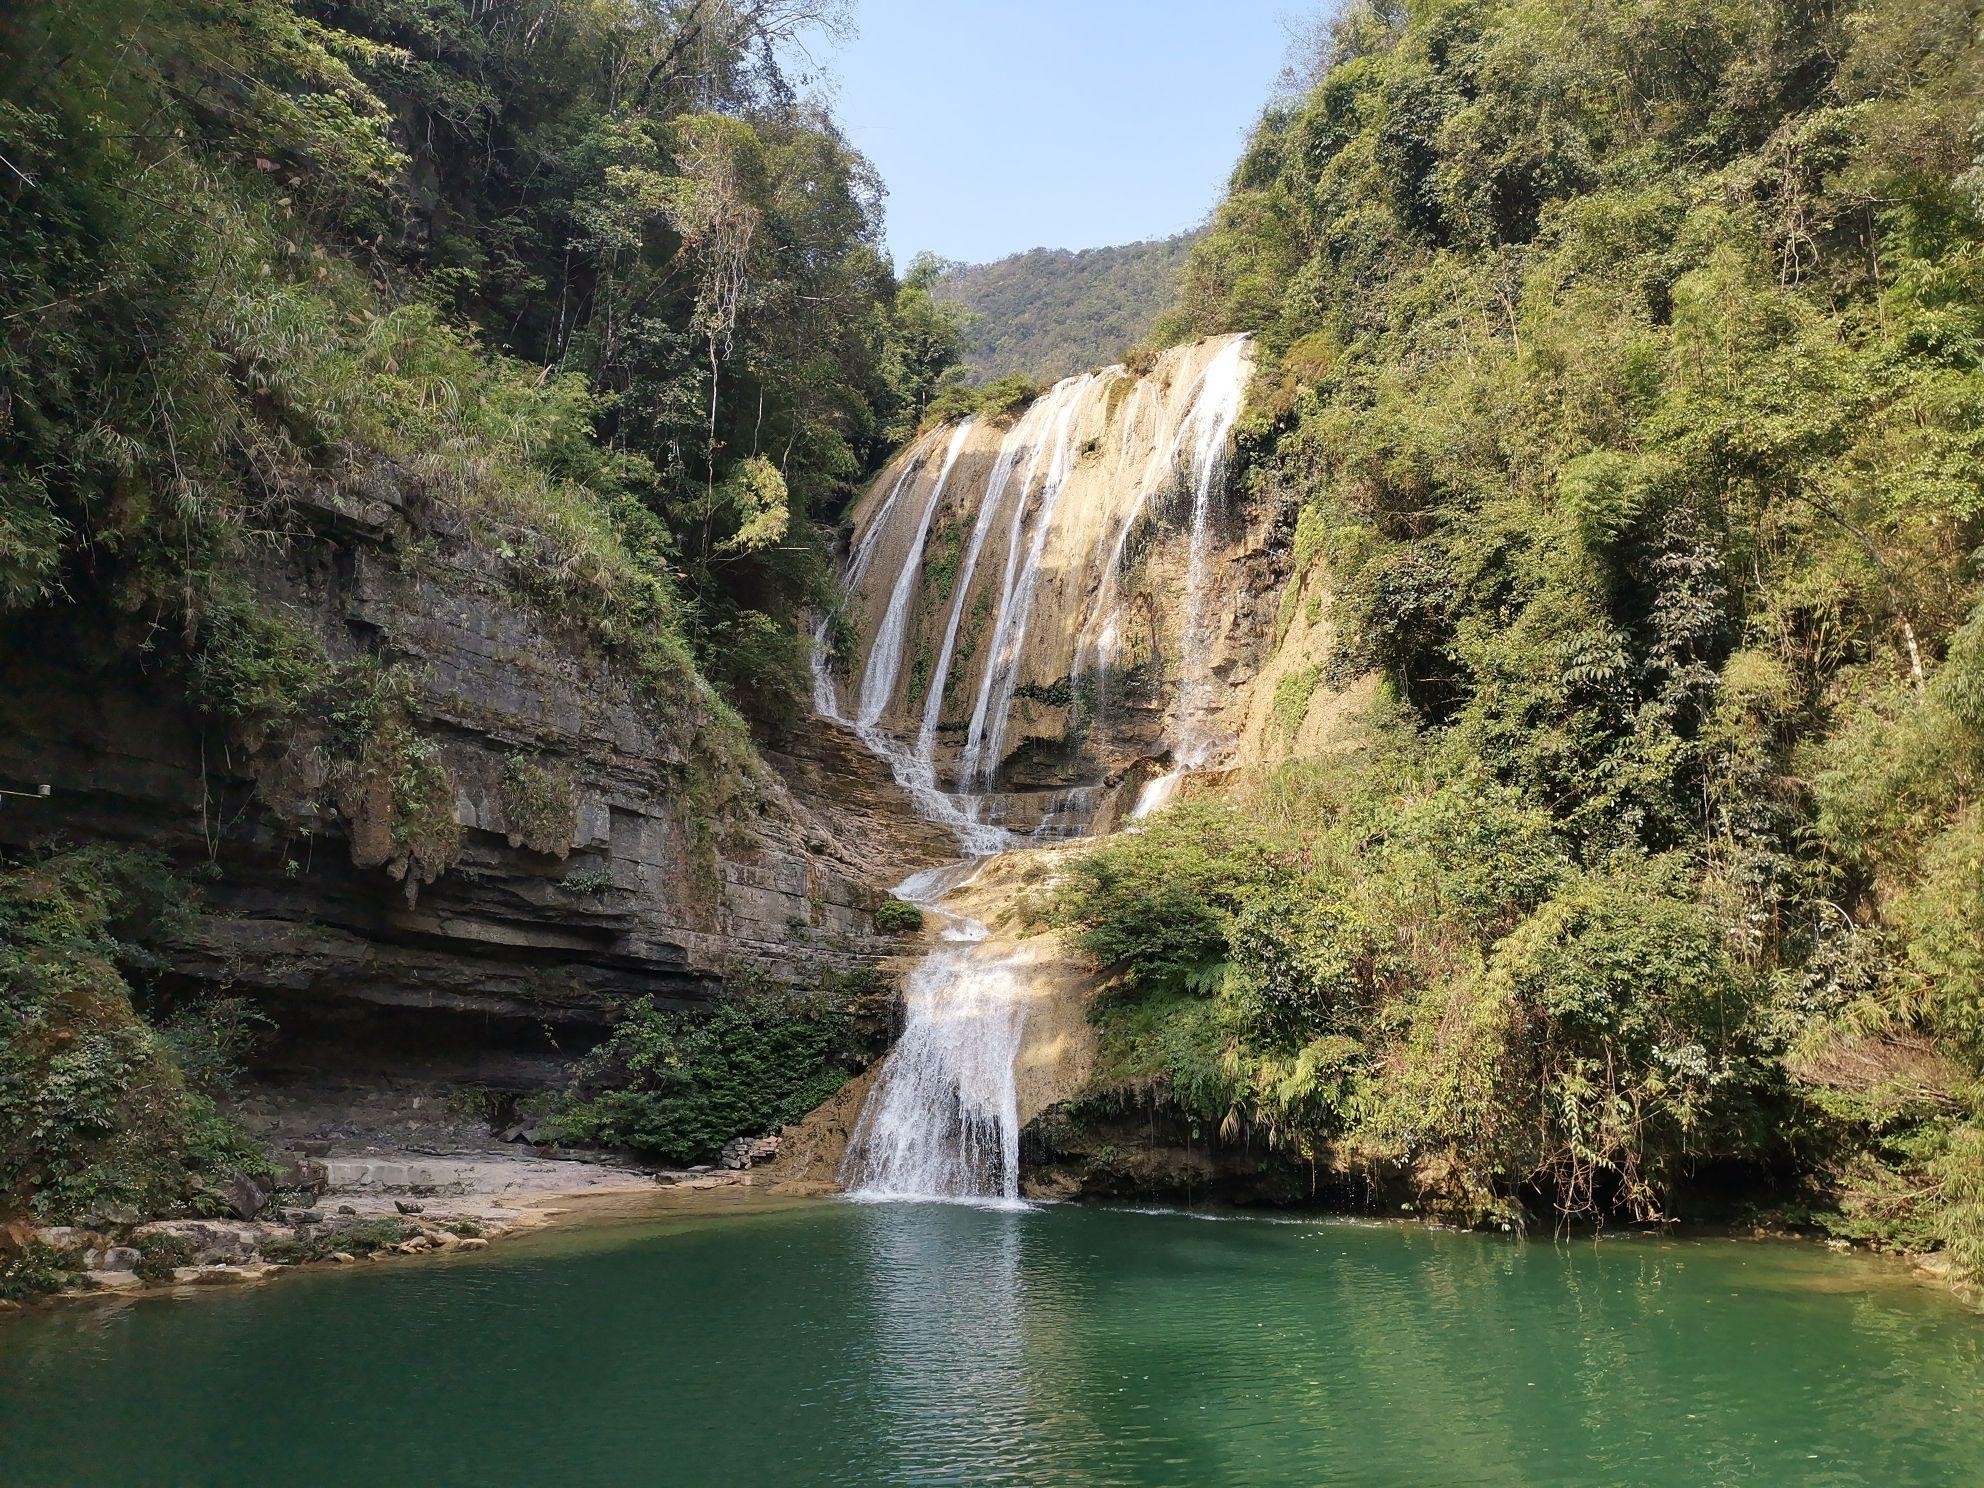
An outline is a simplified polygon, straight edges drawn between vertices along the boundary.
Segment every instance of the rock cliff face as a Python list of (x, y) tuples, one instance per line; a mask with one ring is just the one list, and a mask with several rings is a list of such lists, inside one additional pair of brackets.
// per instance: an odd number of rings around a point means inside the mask
[[(681, 1006), (709, 998), (729, 975), (747, 970), (802, 984), (873, 958), (872, 909), (898, 863), (935, 851), (879, 762), (841, 729), (797, 724), (778, 736), (769, 758), (800, 786), (796, 794), (776, 775), (715, 788), (697, 774), (678, 719), (664, 720), (624, 666), (596, 652), (506, 586), (499, 558), (476, 541), (446, 504), (392, 470), (377, 470), (361, 487), (296, 502), (297, 527), (250, 578), (261, 604), (315, 634), (336, 663), (371, 657), (405, 677), (404, 720), (453, 783), (459, 859), (431, 882), (392, 877), (393, 843), (369, 786), (339, 798), (321, 729), (244, 743), (195, 711), (167, 670), (98, 665), (102, 640), (81, 629), (0, 646), (0, 783), (51, 783), (47, 801), (6, 801), (0, 840), (17, 847), (58, 833), (159, 847), (205, 887), (209, 910), (173, 970), (177, 979), (248, 995), (270, 1010), (283, 1045), (336, 1059), (368, 1045), (389, 1061), (431, 1052), (457, 1072), (531, 1081), (548, 1075), (638, 997)], [(519, 800), (520, 774), (539, 799)]]
[(1141, 376), (1117, 366), (1066, 380), (1014, 415), (934, 428), (901, 453), (856, 506), (836, 677), (837, 710), (886, 738), (939, 789), (980, 802), (983, 817), (1027, 834), (1062, 818), (1060, 834), (1112, 825), (1145, 780), (1162, 772), (1261, 762), (1326, 746), (1349, 719), (1341, 695), (1322, 687), (1323, 595), (1307, 596), (1283, 614), (1292, 513), (1253, 507), (1228, 488), (1228, 446), (1252, 370), (1246, 338), (1220, 338), (1168, 350)]

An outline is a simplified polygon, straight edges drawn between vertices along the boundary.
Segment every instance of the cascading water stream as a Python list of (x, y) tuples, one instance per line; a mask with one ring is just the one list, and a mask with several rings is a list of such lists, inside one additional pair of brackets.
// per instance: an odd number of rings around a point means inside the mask
[[(921, 439), (910, 448), (904, 469), (851, 553), (844, 581), (845, 587), (852, 593), (865, 579), (902, 494), (923, 466), (924, 458)], [(831, 615), (821, 616), (813, 634), (813, 687), (815, 712), (842, 723), (851, 722), (841, 715), (838, 692), (829, 669), (825, 664)]]
[[(1191, 521), (1188, 541), (1184, 616), (1180, 639), (1180, 684), (1169, 733), (1172, 767), (1145, 784), (1129, 816), (1139, 821), (1173, 801), (1187, 774), (1210, 763), (1223, 746), (1211, 723), (1210, 621), (1205, 600), (1208, 578), (1214, 498), (1224, 474), (1227, 442), (1243, 401), (1247, 377), (1244, 359), (1249, 337), (1234, 337), (1206, 369), (1186, 419), (1180, 425), (1171, 457), (1191, 438)], [(1116, 621), (1111, 621), (1105, 634), (1112, 644)]]
[[(1058, 468), (1065, 482), (1060, 448), (1071, 435), (1072, 418), (1081, 393), (1094, 379), (1091, 373), (1061, 381), (1044, 397), (1043, 424), (1047, 438), (1033, 444), (1028, 468), (1014, 503), (1000, 598), (977, 701), (969, 724), (959, 770), (959, 787), (965, 791), (988, 783), (998, 762), (995, 756), (988, 766), (985, 760), (993, 694), (1008, 667), (1017, 668), (1018, 654), (1014, 631), (1023, 634), (1037, 562), (1022, 563), (1022, 549), (1029, 493), (1043, 453), (1051, 448), (1049, 483)], [(1052, 499), (1060, 489), (1056, 484), (1039, 505), (1043, 518), (1034, 524), (1034, 541), (1025, 550), (1036, 555), (1052, 515)]]
[(857, 719), (863, 727), (873, 727), (887, 707), (899, 678), (906, 641), (908, 603), (921, 569), (921, 562), (932, 519), (942, 500), (950, 476), (970, 434), (974, 420), (967, 418), (958, 425), (913, 537), (870, 652), (859, 696)]
[(1181, 646), (1181, 677), (1174, 759), (1188, 769), (1205, 766), (1222, 745), (1206, 721), (1211, 710), (1210, 623), (1206, 599), (1214, 499), (1224, 477), (1226, 444), (1244, 399), (1245, 379), (1241, 369), (1247, 338), (1235, 337), (1206, 370), (1205, 391), (1193, 408), (1196, 438), (1192, 459), (1193, 499), (1186, 579), (1186, 607)]
[[(921, 718), (916, 754), (934, 772), (936, 739), (966, 603), (985, 544), (1021, 456), (1038, 443), (1035, 433), (1045, 409), (1038, 400), (1010, 429), (1002, 442), (954, 584), (953, 602)], [(1024, 503), (1024, 485), (1019, 498)]]
[[(1077, 639), (1073, 674), (1093, 676), (1098, 692), (1110, 661), (1120, 649), (1125, 604), (1121, 581), (1129, 542), (1150, 500), (1167, 481), (1179, 478), (1181, 461), (1193, 494), (1192, 531), (1188, 563), (1186, 623), (1180, 646), (1189, 659), (1196, 641), (1203, 641), (1202, 619), (1207, 523), (1211, 495), (1223, 470), (1225, 444), (1237, 415), (1250, 372), (1245, 357), (1249, 336), (1232, 337), (1191, 385), (1180, 410), (1157, 409), (1157, 439), (1135, 485), (1133, 497), (1115, 529), (1115, 541), (1102, 568), (1097, 600)], [(1125, 451), (1131, 444), (1148, 384), (1140, 382), (1125, 414), (1123, 438)]]
[[(911, 607), (933, 518), (971, 430), (956, 430), (913, 533), (863, 670), (855, 719), (842, 718), (827, 662), (825, 621), (815, 633), (815, 698), (821, 714), (847, 723), (887, 763), (923, 815), (956, 829), (967, 860), (910, 876), (894, 892), (942, 920), (939, 941), (906, 979), (904, 1031), (864, 1104), (841, 1167), (841, 1181), (854, 1197), (1018, 1202), (1020, 1102), (1017, 1068), (1034, 972), (1022, 948), (993, 941), (983, 923), (944, 910), (939, 902), (1017, 840), (1004, 824), (1015, 801), (1040, 811), (1027, 841), (1064, 841), (1089, 832), (1108, 786), (1095, 783), (1021, 795), (984, 795), (1001, 770), (1049, 546), (1078, 460), (1077, 431), (1102, 427), (1122, 441), (1101, 484), (1129, 501), (1093, 530), (1077, 524), (1083, 546), (1056, 559), (1057, 613), (1067, 614), (1067, 586), (1101, 567), (1097, 599), (1068, 639), (1071, 682), (1106, 666), (1119, 647), (1124, 607), (1121, 573), (1131, 533), (1149, 502), (1173, 480), (1191, 497), (1177, 693), (1166, 730), (1175, 770), (1146, 788), (1140, 814), (1220, 747), (1209, 731), (1212, 631), (1206, 617), (1216, 496), (1248, 372), (1246, 337), (1223, 343), (1179, 394), (1140, 378), (1112, 426), (1120, 368), (1066, 379), (1034, 402), (1001, 437), (967, 541), (956, 562), (941, 641), (909, 746), (884, 729), (909, 641)], [(1003, 525), (1005, 544), (996, 607), (958, 767), (958, 795), (937, 786), (937, 737), (985, 549)], [(869, 576), (886, 526), (909, 520), (899, 509), (931, 452), (920, 448), (869, 521), (849, 561), (850, 590)], [(1152, 443), (1131, 490), (1124, 480), (1140, 430)], [(1075, 509), (1075, 523), (1096, 521), (1093, 505)]]
[(895, 893), (946, 920), (939, 945), (910, 972), (905, 990), (906, 1025), (859, 1117), (839, 1174), (853, 1197), (873, 1199), (990, 1199), (1018, 1203), (1018, 1098), (1016, 1069), (1025, 1020), (1026, 999), (1016, 958), (987, 945), (988, 929), (976, 920), (944, 913), (935, 901), (970, 878), (978, 864), (962, 864), (912, 875)]
[[(1010, 609), (996, 633), (974, 730), (986, 720), (976, 756), (968, 739), (966, 764), (977, 766), (979, 783), (988, 784), (1002, 757), (1046, 542), (1073, 466), (1074, 417), (1082, 394), (1095, 378), (1077, 378), (1057, 416), (1050, 439), (1051, 457), (1024, 562), (1015, 581)], [(993, 700), (988, 711), (985, 706), (988, 695)]]
[[(932, 520), (974, 422), (967, 418), (955, 432), (897, 579), (863, 673), (856, 717), (843, 715), (828, 659), (829, 617), (823, 617), (814, 630), (811, 660), (815, 712), (853, 729), (872, 753), (883, 759), (924, 818), (952, 827), (966, 853), (976, 858), (1003, 850), (1012, 838), (1002, 827), (987, 825), (938, 787), (930, 760), (905, 747), (877, 724), (895, 690), (906, 640), (908, 608)], [(857, 545), (848, 570), (847, 587), (853, 590), (870, 568), (887, 523), (905, 487), (922, 466), (919, 458), (905, 470)]]

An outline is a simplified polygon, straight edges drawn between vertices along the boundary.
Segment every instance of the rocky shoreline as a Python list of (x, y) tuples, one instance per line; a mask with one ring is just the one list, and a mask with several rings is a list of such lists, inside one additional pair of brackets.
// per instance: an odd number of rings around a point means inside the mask
[(285, 1272), (413, 1257), (477, 1252), (503, 1237), (536, 1230), (582, 1212), (588, 1201), (749, 1185), (752, 1164), (776, 1153), (776, 1139), (757, 1139), (726, 1150), (726, 1164), (680, 1170), (654, 1169), (608, 1155), (494, 1151), (440, 1153), (379, 1147), (327, 1155), (308, 1163), (302, 1180), (282, 1192), (312, 1194), (308, 1203), (272, 1205), (252, 1218), (180, 1218), (86, 1226), (11, 1225), (0, 1231), (0, 1251), (35, 1258), (53, 1286), (28, 1301), (0, 1301), (0, 1313), (51, 1300), (121, 1297), (263, 1282)]

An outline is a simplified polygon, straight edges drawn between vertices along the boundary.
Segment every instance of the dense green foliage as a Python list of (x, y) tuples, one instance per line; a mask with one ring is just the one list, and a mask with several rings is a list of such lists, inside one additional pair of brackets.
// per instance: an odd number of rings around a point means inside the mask
[[(1070, 907), (1096, 952), (1133, 973), (1118, 1054), (1203, 1114), (1301, 1145), (1362, 1144), (1481, 1208), (1536, 1192), (1568, 1212), (1657, 1213), (1691, 1172), (1722, 1161), (1807, 1175), (1864, 1231), (1978, 1249), (1980, 847), (1975, 785), (1984, 757), (1977, 547), (1984, 501), (1984, 232), (1977, 136), (1984, 54), (1968, 0), (1867, 0), (1847, 5), (1411, 0), (1353, 6), (1336, 25), (1311, 89), (1266, 115), (1189, 267), (1169, 334), (1257, 331), (1263, 367), (1241, 437), (1253, 499), (1294, 526), (1291, 603), (1330, 608), (1341, 642), (1326, 681), (1376, 670), (1391, 700), (1360, 776), (1307, 782), (1288, 801), (1171, 821), (1100, 856)], [(1156, 866), (1171, 844), (1198, 888), (1183, 892)]]
[(441, 0), (110, 0), (84, 7), (32, 0), (5, 21), (0, 311), (13, 327), (0, 354), (0, 613), (95, 602), (141, 621), (131, 642), (186, 655), (196, 696), (220, 712), (283, 718), (322, 709), (325, 668), (280, 621), (259, 614), (237, 576), (245, 552), (282, 534), (285, 494), (390, 459), (465, 513), (512, 568), (517, 587), (642, 665), (688, 727), (721, 712), (696, 673), (700, 666), (744, 702), (790, 697), (804, 670), (795, 610), (829, 583), (822, 534), (890, 440), (915, 424), (957, 350), (954, 329), (920, 284), (898, 286), (878, 253), (879, 191), (869, 168), (779, 72), (780, 46), (832, 7), (739, 0), (547, 0), (472, 9)]
[(384, 1217), (339, 1220), (311, 1232), (265, 1242), (261, 1248), (264, 1258), (275, 1264), (304, 1264), (327, 1261), (338, 1255), (362, 1257), (403, 1243), (420, 1232), (414, 1225), (397, 1217)]
[(215, 1106), (237, 1073), (249, 1026), (244, 1008), (227, 1002), (169, 1012), (139, 1010), (147, 977), (158, 968), (161, 949), (183, 928), (190, 908), (183, 891), (156, 859), (103, 847), (66, 852), (0, 872), (0, 1217), (26, 1214), (44, 1222), (225, 1210), (213, 1185), (236, 1172), (265, 1173), (269, 1162)]
[(1117, 360), (1146, 341), (1158, 318), (1172, 302), (1194, 236), (1187, 234), (1166, 239), (1080, 251), (1036, 249), (986, 264), (950, 267), (934, 289), (940, 301), (965, 313), (964, 366), (975, 383), (1016, 376), (1047, 383)]
[(759, 1135), (801, 1118), (847, 1081), (852, 1024), (832, 999), (760, 995), (726, 1000), (699, 1014), (669, 1012), (648, 1001), (633, 1008), (608, 1039), (580, 1065), (572, 1090), (551, 1102), (546, 1133), (554, 1140), (627, 1148), (679, 1165), (709, 1161), (733, 1137)]

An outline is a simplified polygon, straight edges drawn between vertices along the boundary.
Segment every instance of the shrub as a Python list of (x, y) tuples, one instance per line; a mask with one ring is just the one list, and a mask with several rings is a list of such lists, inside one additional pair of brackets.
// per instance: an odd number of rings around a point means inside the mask
[(563, 859), (569, 854), (577, 826), (577, 803), (571, 776), (562, 769), (545, 767), (521, 754), (511, 754), (505, 763), (499, 798), (504, 815), (509, 846)]
[(177, 1268), (193, 1265), (197, 1257), (197, 1248), (189, 1238), (178, 1235), (154, 1232), (138, 1236), (133, 1244), (141, 1256), (133, 1269), (138, 1278), (151, 1284), (171, 1281)]
[(240, 1169), (267, 1170), (267, 1157), (213, 1104), (232, 1076), (249, 1022), (231, 1001), (179, 1012), (160, 1028), (141, 1016), (133, 997), (191, 915), (192, 899), (155, 856), (96, 846), (49, 855), (0, 871), (0, 1210), (30, 1212), (46, 1223), (82, 1219), (107, 1211), (178, 1212), (195, 1203), (204, 1187)]
[(925, 922), (924, 911), (917, 906), (895, 898), (890, 898), (877, 908), (874, 914), (875, 929), (879, 933), (889, 935), (906, 935), (921, 931)]
[(570, 1089), (549, 1103), (547, 1130), (555, 1140), (635, 1149), (674, 1164), (707, 1161), (732, 1137), (763, 1133), (801, 1117), (839, 1088), (849, 1076), (842, 1064), (851, 1032), (847, 1015), (836, 1006), (777, 993), (721, 1001), (703, 1013), (667, 1012), (648, 1000), (631, 1009), (609, 1039), (583, 1061)]
[(390, 1217), (345, 1220), (311, 1234), (269, 1241), (262, 1246), (262, 1255), (275, 1264), (300, 1264), (325, 1261), (338, 1254), (362, 1256), (402, 1243), (418, 1232), (415, 1226), (402, 1219)]
[(53, 1294), (72, 1284), (81, 1272), (76, 1259), (39, 1241), (32, 1240), (16, 1251), (0, 1253), (0, 1301), (19, 1302)]

